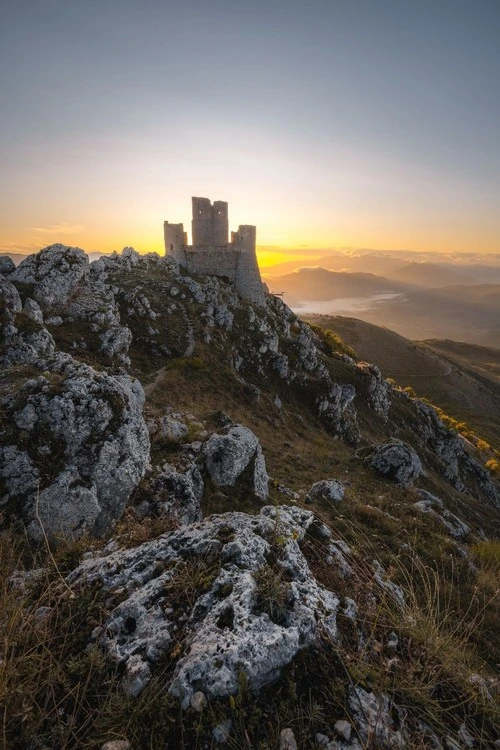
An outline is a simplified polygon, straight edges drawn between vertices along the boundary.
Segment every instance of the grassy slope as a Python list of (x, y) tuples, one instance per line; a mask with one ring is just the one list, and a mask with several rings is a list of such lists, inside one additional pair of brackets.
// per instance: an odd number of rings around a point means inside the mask
[(400, 386), (411, 386), (419, 396), (425, 396), (452, 416), (470, 424), (477, 433), (497, 446), (500, 446), (500, 350), (455, 342), (433, 340), (422, 342), (411, 341), (388, 329), (353, 318), (337, 316), (305, 316), (307, 320), (338, 332), (346, 342), (354, 348), (361, 359), (376, 363), (386, 377), (394, 378)]
[[(29, 617), (8, 586), (2, 586), (4, 641), (13, 643), (0, 667), (0, 699), (9, 703), (2, 727), (21, 749), (27, 737), (36, 736), (44, 746), (98, 748), (104, 740), (125, 735), (138, 747), (202, 747), (217, 722), (230, 718), (233, 724), (232, 748), (277, 747), (280, 727), (292, 726), (301, 748), (311, 748), (315, 732), (326, 731), (339, 718), (349, 718), (345, 696), (351, 680), (375, 691), (385, 690), (403, 706), (432, 722), (443, 733), (455, 731), (464, 720), (478, 740), (492, 736), (493, 708), (477, 702), (466, 679), (472, 669), (488, 673), (500, 659), (500, 650), (495, 647), (494, 628), (499, 612), (494, 590), (498, 562), (477, 558), (481, 578), (474, 575), (457, 546), (429, 516), (414, 512), (415, 494), (380, 478), (360, 460), (356, 450), (326, 433), (305, 401), (271, 377), (253, 377), (260, 396), (226, 364), (231, 356), (215, 330), (212, 345), (205, 345), (198, 336), (192, 360), (181, 357), (186, 338), (182, 319), (172, 316), (162, 333), (162, 341), (172, 352), (172, 358), (152, 357), (142, 346), (138, 327), (131, 350), (133, 370), (147, 388), (146, 415), (160, 415), (168, 405), (189, 413), (209, 426), (215, 411), (222, 410), (252, 429), (260, 438), (271, 478), (303, 493), (318, 479), (336, 477), (346, 484), (346, 500), (336, 508), (323, 502), (312, 508), (336, 535), (351, 545), (357, 576), (351, 583), (340, 580), (333, 566), (326, 564), (321, 539), (307, 538), (303, 549), (319, 582), (343, 596), (356, 598), (368, 637), (361, 651), (355, 645), (348, 621), (338, 617), (344, 644), (334, 647), (330, 642), (302, 654), (285, 672), (280, 681), (255, 697), (247, 695), (244, 685), (233, 704), (214, 702), (201, 716), (189, 711), (181, 717), (174, 701), (164, 695), (161, 671), (139, 700), (125, 698), (119, 689), (116, 668), (95, 651), (81, 651), (91, 631), (106, 618), (106, 609), (97, 592), (87, 591), (82, 599), (66, 594), (60, 577), (73, 568), (88, 542), (55, 551), (17, 549), (8, 537), (2, 546), (3, 583), (9, 571), (35, 554), (35, 564), (48, 564), (47, 582), (37, 590)], [(436, 472), (429, 470), (419, 485), (437, 494), (473, 527), (493, 528), (495, 513), (471, 497), (454, 493)], [(375, 608), (371, 602), (369, 564), (374, 556), (386, 566), (391, 578), (408, 591), (408, 618), (382, 598)], [(259, 505), (242, 490), (209, 491), (204, 502), (204, 513), (238, 510), (258, 513)], [(165, 530), (159, 522), (137, 522), (128, 514), (118, 529), (120, 544), (136, 544)], [(391, 420), (385, 427), (359, 398), (357, 404), (364, 441), (381, 441), (391, 434)], [(399, 662), (389, 671), (380, 645), (393, 628), (400, 634)], [(350, 371), (339, 359), (325, 359), (339, 383), (347, 381)], [(176, 462), (178, 447), (157, 445), (155, 459)], [(163, 295), (161, 279), (144, 278), (150, 299)], [(55, 613), (47, 620), (36, 621), (32, 611), (49, 604)], [(392, 417), (405, 421), (405, 400), (394, 405)], [(58, 330), (60, 346), (71, 338), (68, 331)], [(271, 502), (287, 502), (286, 498), (274, 489)], [(277, 392), (284, 402), (281, 411), (273, 404)], [(98, 356), (88, 352), (82, 356), (98, 363)], [(482, 549), (474, 531), (469, 541)], [(69, 720), (57, 719), (61, 706)], [(137, 488), (135, 503), (140, 503), (142, 487)]]

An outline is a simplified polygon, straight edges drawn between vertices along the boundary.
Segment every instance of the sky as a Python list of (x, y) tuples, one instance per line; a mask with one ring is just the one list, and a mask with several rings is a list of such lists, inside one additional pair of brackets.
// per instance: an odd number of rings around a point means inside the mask
[(307, 256), (308, 248), (357, 247), (491, 253), (500, 251), (500, 0), (178, 0), (3, 0), (0, 9), (0, 252), (27, 252), (57, 242), (105, 252), (131, 245), (140, 251), (162, 251), (162, 221), (182, 222), (190, 232), (191, 195), (229, 201), (229, 225), (255, 224), (264, 262), (285, 261), (291, 247)]

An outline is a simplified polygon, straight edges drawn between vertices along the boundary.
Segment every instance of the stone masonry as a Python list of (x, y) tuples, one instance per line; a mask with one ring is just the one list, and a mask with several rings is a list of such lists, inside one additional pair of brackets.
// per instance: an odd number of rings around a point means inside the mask
[(182, 224), (174, 224), (164, 221), (165, 254), (172, 257), (183, 267), (192, 273), (221, 276), (231, 280), (240, 294), (259, 306), (265, 303), (265, 288), (262, 282), (256, 256), (256, 226), (240, 225), (237, 231), (231, 233), (231, 242), (228, 242), (228, 203), (221, 201), (216, 201), (212, 204), (208, 198), (192, 197), (192, 245), (188, 245), (187, 235)]

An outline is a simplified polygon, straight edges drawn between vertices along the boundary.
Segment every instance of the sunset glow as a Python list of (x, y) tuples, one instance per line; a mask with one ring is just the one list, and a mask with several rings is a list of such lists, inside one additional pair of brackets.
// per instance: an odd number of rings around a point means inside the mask
[[(94, 12), (84, 3), (50, 2), (12, 5), (2, 11), (0, 58), (4, 74), (1, 86), (2, 102), (0, 252), (31, 252), (56, 241), (106, 253), (131, 244), (141, 252), (162, 251), (163, 220), (183, 221), (190, 228), (190, 196), (203, 194), (230, 202), (230, 228), (242, 223), (255, 223), (262, 266), (282, 261), (289, 249), (313, 248), (352, 247), (494, 253), (500, 251), (500, 167), (498, 78), (500, 74), (498, 47), (499, 14), (498, 4), (457, 2), (407, 4), (358, 2), (275, 2), (264, 7), (220, 1), (213, 7), (194, 0), (176, 6), (152, 1), (146, 14), (135, 0), (102, 3)], [(425, 37), (425, 50), (415, 43)]]

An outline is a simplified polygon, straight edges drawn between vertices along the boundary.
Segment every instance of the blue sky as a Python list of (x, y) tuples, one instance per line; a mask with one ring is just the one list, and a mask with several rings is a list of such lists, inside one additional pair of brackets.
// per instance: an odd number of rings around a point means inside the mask
[(0, 98), (2, 105), (0, 140), (0, 247), (40, 247), (56, 239), (92, 250), (109, 250), (130, 243), (143, 250), (161, 249), (162, 220), (189, 222), (190, 196), (196, 194), (230, 201), (230, 224), (256, 223), (260, 244), (282, 246), (352, 246), (500, 252), (500, 2), (496, 0), (328, 0), (255, 2), (126, 0), (21, 1), (2, 4), (0, 12)]

